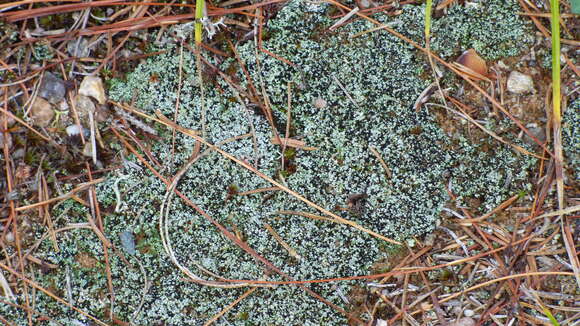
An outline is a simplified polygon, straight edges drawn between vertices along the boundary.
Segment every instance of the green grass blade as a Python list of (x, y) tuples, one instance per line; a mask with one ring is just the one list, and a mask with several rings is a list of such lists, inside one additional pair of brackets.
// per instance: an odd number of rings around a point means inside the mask
[(560, 25), (559, 0), (551, 0), (551, 24), (552, 46), (552, 78), (553, 108), (554, 118), (559, 122), (561, 118), (560, 97), (561, 92), (560, 77)]
[(432, 4), (432, 0), (428, 0), (426, 1), (425, 16), (425, 34), (426, 40), (429, 39), (430, 35), (431, 19)]
[(205, 0), (196, 0), (195, 19), (195, 40), (196, 44), (197, 44), (201, 43), (202, 39), (202, 25), (201, 20), (203, 17), (203, 13), (205, 4)]
[(559, 322), (556, 319), (547, 308), (544, 307), (543, 309), (543, 313), (547, 316), (553, 326), (560, 326)]

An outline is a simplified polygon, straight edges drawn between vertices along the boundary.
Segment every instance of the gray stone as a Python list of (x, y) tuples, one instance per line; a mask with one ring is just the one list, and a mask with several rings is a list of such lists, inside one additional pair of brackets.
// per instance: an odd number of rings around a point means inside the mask
[(65, 96), (66, 92), (64, 81), (53, 74), (49, 72), (45, 72), (39, 89), (38, 95), (43, 98), (49, 101), (50, 103), (55, 104), (63, 100)]

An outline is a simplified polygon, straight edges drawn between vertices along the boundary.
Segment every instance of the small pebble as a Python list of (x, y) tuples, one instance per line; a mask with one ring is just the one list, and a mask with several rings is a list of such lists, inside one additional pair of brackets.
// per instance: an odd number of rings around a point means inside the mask
[(31, 107), (31, 116), (34, 125), (42, 127), (46, 127), (49, 125), (55, 114), (52, 107), (50, 103), (44, 99), (40, 97), (36, 97), (36, 98)]
[[(546, 135), (544, 129), (545, 128), (534, 126), (532, 127), (527, 127), (529, 132), (541, 142), (544, 142), (546, 139)], [(526, 134), (525, 133), (524, 140), (525, 142), (531, 145), (536, 145), (536, 143), (531, 137)]]
[(19, 148), (11, 152), (12, 159), (19, 159), (24, 157), (26, 152), (25, 152), (24, 148)]
[(91, 76), (86, 76), (81, 83), (79, 90), (79, 94), (89, 97), (93, 97), (100, 104), (106, 104), (106, 97), (102, 81), (99, 77)]
[(322, 98), (319, 97), (314, 100), (313, 105), (318, 109), (322, 109), (326, 107), (327, 107), (327, 101)]
[(475, 313), (474, 312), (474, 311), (470, 309), (466, 309), (464, 312), (464, 315), (467, 317), (473, 317)]
[(127, 253), (131, 255), (135, 255), (136, 251), (135, 240), (132, 232), (128, 231), (123, 231), (125, 232), (120, 233), (119, 238), (120, 236), (121, 244), (122, 246)]
[(86, 38), (82, 38), (79, 40), (78, 38), (74, 38), (73, 40), (68, 42), (67, 45), (67, 51), (71, 56), (76, 57), (85, 57), (89, 56), (90, 52), (88, 41)]
[(512, 93), (517, 94), (521, 94), (530, 93), (534, 92), (534, 87), (533, 80), (530, 76), (516, 71), (512, 71), (509, 76), (507, 82), (507, 90)]
[(13, 117), (6, 114), (1, 114), (0, 117), (0, 129), (2, 129), (5, 127), (5, 123), (9, 129), (15, 122), (14, 118)]
[(371, 6), (371, 2), (368, 0), (360, 0), (359, 3), (359, 7), (362, 9), (366, 9), (370, 7)]
[(39, 89), (38, 96), (39, 96), (49, 101), (50, 103), (55, 104), (63, 100), (65, 96), (66, 90), (64, 81), (53, 74), (49, 72), (45, 72), (41, 83)]
[[(7, 132), (8, 133), (0, 133), (0, 148), (3, 148), (6, 143), (7, 146), (9, 150), (12, 147), (13, 143), (11, 134)], [(2, 128), (1, 126), (0, 129)]]
[(66, 132), (69, 137), (76, 136), (76, 135), (80, 135), (81, 131), (83, 131), (83, 128), (76, 125), (71, 125), (66, 128)]
[(6, 240), (9, 244), (10, 243), (14, 242), (15, 238), (14, 239), (14, 234), (12, 232), (8, 232), (6, 235)]
[(449, 324), (451, 326), (474, 326), (475, 324), (475, 320), (471, 318), (467, 317), (464, 317), (454, 322)]
[(374, 325), (379, 326), (388, 326), (388, 324), (386, 320), (378, 319), (376, 320), (376, 324)]

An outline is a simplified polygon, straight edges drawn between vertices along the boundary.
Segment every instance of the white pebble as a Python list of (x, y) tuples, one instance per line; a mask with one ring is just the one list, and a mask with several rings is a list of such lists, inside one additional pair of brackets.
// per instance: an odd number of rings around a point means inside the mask
[(534, 92), (534, 85), (531, 76), (516, 71), (512, 71), (509, 76), (507, 82), (507, 88), (509, 92), (516, 94), (521, 94), (530, 93)]
[(97, 100), (99, 104), (106, 104), (106, 97), (105, 92), (102, 81), (100, 78), (93, 76), (86, 76), (81, 83), (79, 90), (79, 94), (84, 95), (82, 96), (92, 97)]
[(475, 324), (475, 320), (472, 320), (474, 319), (468, 317), (464, 317), (450, 324), (450, 326), (474, 326)]
[(376, 326), (387, 326), (388, 324), (386, 320), (378, 319), (376, 322)]
[(68, 136), (72, 136), (79, 135), (81, 132), (82, 131), (82, 127), (80, 127), (77, 125), (71, 125), (66, 128), (66, 132)]

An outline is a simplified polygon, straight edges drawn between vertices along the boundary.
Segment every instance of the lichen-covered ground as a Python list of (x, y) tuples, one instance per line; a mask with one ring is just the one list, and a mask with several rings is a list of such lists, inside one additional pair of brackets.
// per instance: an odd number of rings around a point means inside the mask
[[(240, 58), (250, 73), (254, 86), (268, 95), (279, 133), (284, 136), (287, 116), (287, 97), (291, 96), (291, 136), (316, 150), (286, 148), (272, 144), (273, 130), (259, 109), (220, 77), (205, 79), (205, 122), (201, 110), (201, 98), (195, 56), (184, 50), (182, 87), (178, 95), (179, 47), (167, 45), (168, 52), (154, 57), (141, 65), (123, 81), (114, 81), (109, 94), (113, 100), (130, 103), (150, 115), (157, 109), (172, 118), (178, 96), (181, 103), (177, 123), (199, 131), (205, 124), (206, 140), (215, 144), (240, 135), (251, 135), (220, 145), (223, 150), (252, 164), (257, 169), (326, 209), (381, 234), (403, 241), (432, 231), (449, 199), (447, 187), (458, 197), (458, 206), (477, 200), (480, 211), (487, 211), (509, 196), (530, 190), (527, 180), (534, 161), (489, 138), (457, 133), (446, 134), (436, 121), (433, 107), (415, 111), (413, 105), (421, 92), (431, 83), (429, 65), (419, 52), (387, 32), (373, 32), (357, 38), (349, 37), (374, 26), (360, 19), (330, 33), (329, 5), (297, 0), (290, 1), (269, 24), (263, 47), (296, 65), (292, 66), (259, 51), (260, 70), (257, 65), (253, 41), (238, 46)], [(110, 174), (98, 188), (99, 203), (105, 208), (105, 234), (113, 240), (119, 252), (110, 256), (115, 302), (111, 308), (104, 273), (101, 242), (91, 230), (80, 229), (58, 233), (59, 253), (52, 250), (49, 238), (38, 249), (37, 257), (63, 267), (44, 275), (36, 275), (36, 281), (94, 316), (105, 317), (110, 308), (118, 319), (140, 325), (201, 325), (248, 289), (218, 289), (189, 283), (168, 258), (162, 246), (157, 222), (166, 187), (143, 166)], [(215, 152), (208, 152), (191, 167), (176, 188), (284, 272), (300, 280), (368, 274), (372, 265), (386, 256), (391, 246), (347, 225), (279, 212), (294, 211), (323, 215), (282, 191), (271, 191), (241, 196), (237, 194), (272, 185)], [(433, 23), (433, 49), (447, 59), (473, 47), (490, 61), (525, 50), (530, 32), (520, 17), (514, 1), (494, 0), (457, 7)], [(229, 279), (284, 280), (232, 243), (199, 214), (179, 200), (174, 200), (169, 216), (169, 232), (178, 261), (203, 276), (197, 265)], [(217, 322), (222, 325), (346, 325), (345, 317), (295, 286), (258, 289)], [(167, 178), (176, 173), (190, 157), (195, 141), (177, 133), (174, 156), (172, 152), (172, 132), (159, 126), (157, 131), (164, 141), (154, 143), (151, 152), (162, 165), (153, 165)], [(423, 6), (405, 6), (401, 15), (375, 17), (416, 40), (421, 41)], [(70, 326), (84, 318), (37, 292), (35, 308)], [(354, 281), (313, 285), (309, 287), (336, 305), (349, 309), (341, 297), (348, 294)], [(67, 202), (54, 211), (56, 227), (86, 220), (86, 209)], [(234, 58), (220, 63), (210, 60), (223, 71), (238, 71), (230, 76), (246, 90), (251, 88)], [(121, 245), (120, 234), (127, 231), (134, 235), (137, 251), (133, 254)], [(300, 257), (292, 257), (265, 227), (267, 222)], [(23, 312), (4, 306), (1, 313), (26, 316)], [(377, 151), (390, 170), (390, 177), (370, 148)], [(490, 129), (510, 124), (501, 121), (487, 124)], [(143, 295), (145, 279), (152, 284)], [(284, 170), (280, 164), (282, 155), (287, 159)], [(132, 266), (128, 265), (119, 257), (122, 252)], [(118, 204), (115, 189), (123, 196)], [(130, 154), (127, 159), (137, 162)]]

